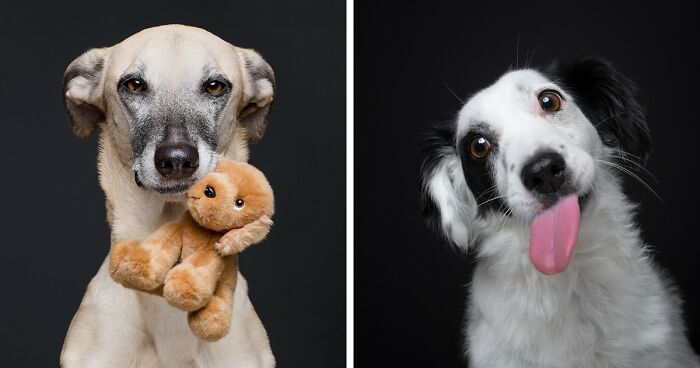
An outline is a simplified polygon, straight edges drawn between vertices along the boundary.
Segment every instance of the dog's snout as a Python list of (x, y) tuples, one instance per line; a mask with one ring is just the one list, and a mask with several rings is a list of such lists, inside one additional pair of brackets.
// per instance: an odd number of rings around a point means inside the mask
[(523, 168), (521, 174), (521, 179), (526, 189), (542, 194), (547, 195), (557, 193), (562, 187), (566, 180), (565, 170), (566, 168), (566, 163), (563, 157), (559, 153), (551, 152), (545, 152), (534, 156)]
[(199, 157), (197, 148), (190, 143), (182, 142), (176, 143), (168, 143), (161, 145), (156, 149), (154, 157), (156, 169), (159, 173), (165, 177), (175, 179), (183, 179), (191, 176), (197, 170), (199, 163)]

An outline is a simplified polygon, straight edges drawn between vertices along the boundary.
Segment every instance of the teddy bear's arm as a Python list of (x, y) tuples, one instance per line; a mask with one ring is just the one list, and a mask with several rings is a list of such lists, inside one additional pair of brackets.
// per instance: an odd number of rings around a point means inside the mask
[(152, 255), (151, 261), (157, 268), (159, 272), (164, 274), (173, 267), (180, 257), (182, 245), (183, 227), (181, 221), (176, 221), (165, 224), (143, 241), (143, 246), (149, 249)]
[(262, 217), (238, 229), (233, 229), (222, 236), (219, 241), (215, 244), (215, 248), (221, 256), (225, 256), (241, 252), (249, 246), (257, 243), (263, 240), (268, 234), (273, 223), (272, 219), (268, 215), (263, 215)]
[(127, 240), (118, 242), (112, 247), (110, 264), (112, 277), (118, 282), (127, 287), (148, 291), (153, 290), (162, 285), (167, 272), (178, 260), (181, 248), (181, 225), (178, 221), (166, 224), (162, 226), (143, 241)]

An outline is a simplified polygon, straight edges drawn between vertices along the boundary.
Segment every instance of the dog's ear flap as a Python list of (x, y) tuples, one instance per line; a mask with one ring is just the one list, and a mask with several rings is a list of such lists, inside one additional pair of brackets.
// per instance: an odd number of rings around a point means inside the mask
[(466, 250), (474, 236), (471, 227), (476, 217), (475, 208), (475, 202), (466, 182), (455, 144), (454, 126), (452, 124), (434, 127), (432, 133), (427, 137), (424, 148), (425, 157), (421, 169), (421, 195), (422, 215), (429, 225), (435, 229), (453, 243)]
[(109, 48), (91, 49), (75, 59), (66, 69), (63, 80), (63, 88), (64, 102), (69, 122), (74, 134), (81, 138), (88, 138), (94, 131), (99, 123), (105, 120), (102, 83), (105, 61), (109, 54)]
[(621, 154), (641, 164), (645, 163), (651, 152), (651, 138), (646, 119), (646, 112), (644, 100), (639, 87), (632, 81), (616, 70), (610, 62), (596, 57), (587, 57), (575, 61), (569, 64), (560, 64), (556, 63), (549, 67), (548, 71), (556, 82), (564, 87), (573, 96), (576, 103), (596, 128), (604, 144), (619, 150)]
[(251, 49), (236, 48), (235, 48), (241, 60), (244, 81), (242, 101), (239, 107), (238, 122), (247, 129), (248, 137), (251, 142), (257, 142), (263, 137), (267, 124), (268, 116), (273, 101), (275, 90), (275, 77), (271, 66), (255, 51)]

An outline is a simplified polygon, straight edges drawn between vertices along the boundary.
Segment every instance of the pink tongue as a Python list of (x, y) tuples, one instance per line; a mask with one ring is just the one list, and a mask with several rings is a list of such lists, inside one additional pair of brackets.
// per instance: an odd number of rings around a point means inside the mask
[(551, 275), (563, 272), (568, 266), (578, 236), (580, 219), (580, 210), (577, 196), (571, 195), (562, 199), (555, 205), (536, 217), (531, 226), (530, 249), (530, 258), (536, 269), (545, 274)]

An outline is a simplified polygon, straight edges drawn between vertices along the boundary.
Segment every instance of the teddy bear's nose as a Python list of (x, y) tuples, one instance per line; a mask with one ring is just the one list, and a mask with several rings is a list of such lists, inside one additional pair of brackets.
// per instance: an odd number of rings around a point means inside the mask
[(189, 143), (183, 142), (168, 143), (158, 146), (155, 152), (154, 159), (157, 171), (166, 178), (177, 179), (183, 179), (191, 176), (197, 170), (199, 162), (198, 152), (196, 147)]

